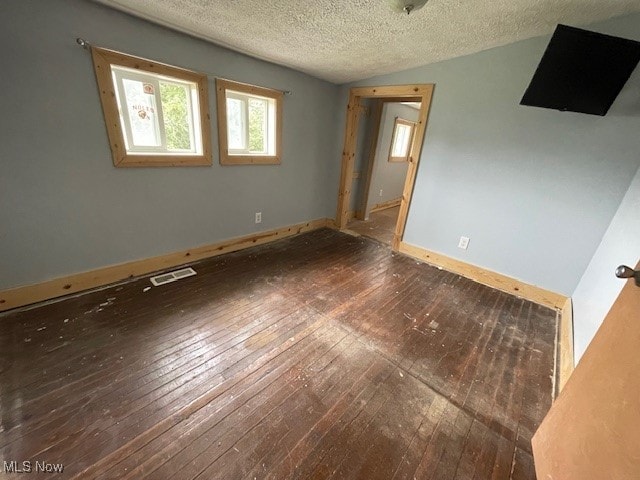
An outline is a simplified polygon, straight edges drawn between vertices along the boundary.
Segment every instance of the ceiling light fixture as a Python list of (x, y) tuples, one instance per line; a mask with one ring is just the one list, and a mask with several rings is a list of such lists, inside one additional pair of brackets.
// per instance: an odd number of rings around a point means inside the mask
[(421, 8), (426, 4), (428, 0), (388, 0), (393, 10), (398, 13), (404, 13), (409, 14), (413, 11), (417, 10)]

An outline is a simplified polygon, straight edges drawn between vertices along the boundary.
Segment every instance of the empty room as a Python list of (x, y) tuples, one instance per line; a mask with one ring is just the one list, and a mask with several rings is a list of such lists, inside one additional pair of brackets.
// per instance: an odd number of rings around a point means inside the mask
[(395, 479), (628, 480), (640, 478), (640, 354), (640, 1), (564, 0), (313, 0), (6, 0), (0, 16), (0, 106), (0, 479)]

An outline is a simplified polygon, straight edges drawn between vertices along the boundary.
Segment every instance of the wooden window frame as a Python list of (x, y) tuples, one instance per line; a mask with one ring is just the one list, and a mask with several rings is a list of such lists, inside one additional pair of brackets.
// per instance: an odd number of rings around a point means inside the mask
[[(276, 90), (218, 78), (216, 80), (218, 129), (220, 156), (220, 165), (272, 165), (281, 163), (282, 141), (283, 92)], [(227, 90), (243, 94), (267, 98), (275, 100), (275, 127), (274, 154), (229, 154), (228, 141), (226, 95)]]
[[(388, 158), (389, 162), (399, 163), (404, 162), (408, 162), (411, 150), (413, 139), (415, 132), (416, 122), (409, 121), (399, 117), (395, 117), (394, 125), (392, 133), (391, 141)], [(398, 129), (398, 125), (405, 125), (410, 127), (409, 141), (407, 145), (407, 151), (406, 155), (402, 156), (392, 156), (393, 149), (397, 134)]]
[[(106, 49), (96, 47), (92, 47), (91, 52), (114, 165), (118, 167), (145, 167), (208, 166), (212, 165), (211, 131), (208, 96), (208, 80), (206, 75), (184, 69)], [(139, 153), (127, 152), (124, 134), (122, 128), (117, 100), (117, 93), (112, 78), (111, 65), (137, 70), (144, 73), (171, 77), (196, 84), (198, 92), (198, 109), (200, 120), (200, 137), (202, 144), (201, 153), (181, 153), (177, 154), (155, 153)]]

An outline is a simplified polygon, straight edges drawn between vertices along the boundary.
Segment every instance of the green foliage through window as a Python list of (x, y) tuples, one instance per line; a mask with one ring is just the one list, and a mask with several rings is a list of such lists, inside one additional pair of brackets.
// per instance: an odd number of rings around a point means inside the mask
[(266, 151), (265, 139), (267, 102), (262, 100), (254, 99), (249, 99), (249, 123), (249, 151), (262, 153)]
[(177, 84), (160, 82), (160, 94), (164, 119), (164, 123), (167, 145), (168, 150), (189, 150), (192, 148), (191, 143), (191, 137), (189, 123), (188, 95), (187, 88)]

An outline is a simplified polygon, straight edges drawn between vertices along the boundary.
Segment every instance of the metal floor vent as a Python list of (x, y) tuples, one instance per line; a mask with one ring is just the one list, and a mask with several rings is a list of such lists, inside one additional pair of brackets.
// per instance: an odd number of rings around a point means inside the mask
[(183, 269), (178, 270), (151, 277), (151, 281), (154, 286), (158, 286), (173, 282), (184, 278), (196, 275), (196, 272), (192, 268), (188, 267)]

